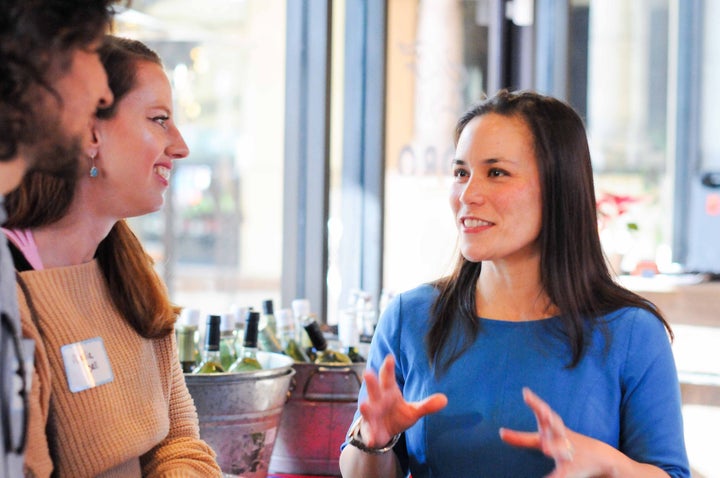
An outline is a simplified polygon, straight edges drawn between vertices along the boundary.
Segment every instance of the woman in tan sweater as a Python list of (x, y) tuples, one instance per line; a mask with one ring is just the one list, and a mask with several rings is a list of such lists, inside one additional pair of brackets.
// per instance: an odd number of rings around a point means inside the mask
[(171, 88), (158, 56), (140, 42), (109, 36), (100, 52), (115, 100), (111, 108), (100, 112), (92, 127), (93, 143), (81, 161), (81, 176), (73, 180), (60, 179), (41, 173), (29, 173), (18, 190), (7, 198), (9, 220), (6, 225), (17, 269), (23, 334), (36, 340), (36, 366), (32, 384), (26, 470), (38, 477), (55, 476), (76, 478), (102, 476), (209, 477), (222, 475), (211, 450), (199, 437), (197, 415), (177, 358), (173, 330), (178, 308), (172, 305), (151, 261), (124, 219), (159, 210), (174, 161), (188, 156), (188, 149), (173, 121)]

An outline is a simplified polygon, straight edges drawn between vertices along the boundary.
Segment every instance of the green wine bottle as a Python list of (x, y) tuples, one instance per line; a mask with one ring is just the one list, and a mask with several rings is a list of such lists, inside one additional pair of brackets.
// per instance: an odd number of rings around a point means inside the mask
[(316, 357), (313, 361), (317, 364), (351, 364), (352, 360), (344, 353), (328, 348), (326, 340), (317, 321), (313, 320), (306, 323), (304, 327), (311, 341), (316, 352)]
[(284, 354), (290, 357), (296, 362), (306, 363), (311, 361), (295, 338), (295, 325), (291, 309), (279, 309), (277, 316), (277, 324), (278, 338), (281, 344)]
[(198, 336), (199, 316), (200, 312), (198, 309), (184, 308), (176, 324), (175, 330), (178, 355), (181, 366), (184, 373), (191, 373), (197, 364), (199, 354), (198, 347)]
[(273, 300), (265, 300), (262, 304), (262, 308), (263, 312), (260, 318), (258, 329), (258, 337), (259, 349), (269, 352), (276, 353), (282, 353), (282, 347), (276, 335), (276, 320), (274, 314)]
[(366, 361), (365, 357), (360, 354), (359, 349), (355, 346), (348, 346), (347, 349), (346, 355), (350, 358), (353, 363), (362, 363), (366, 362)]
[(221, 363), (220, 354), (220, 325), (221, 317), (217, 315), (209, 315), (207, 319), (207, 324), (205, 338), (205, 348), (203, 352), (203, 358), (199, 365), (193, 370), (192, 374), (197, 374), (220, 373), (225, 371)]
[(221, 315), (220, 330), (220, 353), (221, 363), (224, 369), (227, 370), (237, 358), (234, 346), (235, 337), (234, 330), (234, 317), (229, 313), (225, 313)]
[(231, 308), (231, 312), (234, 316), (234, 329), (235, 327), (234, 336), (235, 334), (234, 349), (236, 358), (242, 354), (242, 344), (244, 336), (244, 326), (248, 310), (252, 310), (252, 307), (241, 306), (233, 305)]
[(253, 311), (248, 311), (245, 327), (245, 332), (242, 355), (238, 357), (236, 361), (229, 367), (229, 372), (250, 372), (262, 369), (262, 366), (257, 358), (258, 328), (260, 317), (259, 312)]
[(314, 320), (314, 316), (311, 312), (311, 307), (309, 299), (300, 298), (298, 299), (294, 299), (291, 304), (295, 322), (295, 341), (304, 349), (312, 349), (312, 344), (304, 328), (305, 323)]
[(344, 346), (345, 354), (350, 358), (353, 363), (359, 363), (367, 361), (359, 352), (359, 345), (360, 337), (358, 323), (359, 323), (357, 310), (354, 308), (349, 308), (341, 311), (338, 323), (338, 336), (340, 343)]

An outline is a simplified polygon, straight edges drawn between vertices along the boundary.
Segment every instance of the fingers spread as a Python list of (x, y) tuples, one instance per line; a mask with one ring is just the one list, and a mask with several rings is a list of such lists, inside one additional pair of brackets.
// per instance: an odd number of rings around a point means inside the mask
[(428, 397), (421, 401), (416, 404), (416, 408), (419, 416), (423, 416), (428, 414), (437, 412), (446, 406), (448, 402), (447, 396), (441, 393), (437, 393)]
[(553, 436), (559, 436), (564, 438), (565, 434), (565, 427), (562, 418), (545, 402), (541, 399), (528, 388), (523, 388), (523, 395), (526, 403), (533, 411), (536, 417), (540, 433), (544, 435)]
[(548, 404), (535, 394), (528, 388), (523, 388), (523, 396), (526, 403), (534, 412), (538, 425), (538, 433), (539, 441), (537, 448), (541, 449), (546, 455), (553, 458), (556, 462), (565, 461), (572, 461), (574, 454), (574, 448), (572, 443), (568, 437), (568, 429), (566, 428), (562, 419)]
[(396, 386), (395, 373), (395, 361), (393, 356), (389, 353), (384, 360), (379, 372), (379, 379), (381, 388), (385, 389)]
[(365, 371), (363, 375), (364, 380), (369, 401), (373, 402), (379, 400), (381, 395), (379, 382), (377, 376), (371, 371)]
[(523, 432), (502, 428), (500, 430), (500, 436), (502, 440), (510, 445), (526, 448), (541, 448), (539, 433), (533, 432)]

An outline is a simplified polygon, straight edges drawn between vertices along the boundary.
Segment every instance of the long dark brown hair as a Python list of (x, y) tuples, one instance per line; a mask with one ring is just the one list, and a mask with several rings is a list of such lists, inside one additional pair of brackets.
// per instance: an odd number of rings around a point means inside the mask
[[(571, 368), (578, 364), (585, 350), (587, 330), (596, 326), (599, 317), (624, 307), (637, 307), (650, 311), (663, 323), (672, 338), (670, 326), (654, 304), (617, 284), (609, 270), (599, 239), (595, 193), (590, 155), (583, 121), (569, 105), (557, 99), (532, 92), (511, 92), (504, 90), (473, 107), (460, 118), (456, 126), (455, 137), (456, 144), (464, 128), (473, 118), (490, 113), (519, 118), (525, 122), (533, 136), (534, 152), (537, 159), (542, 193), (542, 223), (538, 241), (540, 249), (540, 277), (543, 288), (559, 312), (561, 322), (572, 352), (569, 362)], [(472, 344), (481, 331), (476, 312), (476, 287), (483, 263), (467, 261), (460, 253), (452, 274), (433, 282), (439, 293), (432, 307), (431, 326), (426, 339), (430, 361), (436, 365), (436, 373), (441, 373)], [(444, 350), (457, 327), (464, 332), (460, 345), (449, 351)]]
[[(147, 338), (163, 337), (172, 332), (179, 309), (170, 302), (164, 285), (153, 268), (153, 262), (125, 220), (119, 220), (100, 243), (95, 255), (107, 284), (111, 298), (121, 314), (140, 335)], [(8, 228), (35, 228), (54, 223), (66, 214), (74, 196), (76, 183), (73, 179), (57, 177), (43, 172), (33, 171), (26, 175), (19, 188), (6, 197), (8, 219), (4, 226)], [(124, 96), (135, 87), (137, 65), (140, 61), (162, 64), (157, 54), (140, 42), (108, 35), (100, 51), (101, 59), (107, 71), (109, 84), (115, 99), (113, 106), (97, 114), (100, 119), (112, 118), (117, 112), (117, 106)]]

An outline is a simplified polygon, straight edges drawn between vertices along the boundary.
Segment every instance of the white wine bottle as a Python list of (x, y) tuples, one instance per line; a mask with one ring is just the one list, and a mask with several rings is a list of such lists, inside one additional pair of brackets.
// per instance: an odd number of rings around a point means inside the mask
[(359, 348), (360, 336), (358, 324), (358, 316), (355, 309), (347, 309), (340, 312), (340, 317), (338, 323), (338, 334), (340, 342), (344, 348), (345, 354), (350, 358), (353, 363), (365, 362), (367, 360), (359, 353)]
[(273, 301), (269, 299), (263, 301), (262, 306), (263, 311), (258, 328), (258, 341), (260, 349), (269, 352), (278, 353), (282, 353), (282, 347), (277, 337), (277, 332), (276, 320), (274, 313)]
[(302, 348), (295, 339), (295, 325), (291, 309), (280, 309), (277, 315), (277, 324), (278, 338), (283, 349), (283, 353), (291, 358), (296, 362), (310, 362), (309, 358)]
[(311, 307), (309, 299), (300, 298), (298, 299), (294, 299), (291, 304), (295, 322), (295, 333), (296, 335), (295, 340), (304, 350), (312, 348), (312, 344), (304, 329), (304, 324), (312, 320)]
[(197, 364), (199, 356), (198, 345), (198, 332), (200, 316), (200, 312), (198, 309), (186, 308), (183, 309), (175, 327), (176, 340), (178, 349), (178, 355), (181, 366), (184, 373), (191, 373)]
[(303, 325), (311, 341), (316, 354), (314, 361), (317, 364), (351, 364), (352, 360), (344, 353), (328, 348), (327, 342), (316, 320), (312, 320)]
[(224, 369), (227, 370), (237, 358), (234, 346), (235, 339), (234, 318), (232, 314), (228, 313), (223, 313), (221, 316), (220, 329), (220, 353), (221, 363)]
[(262, 369), (262, 366), (257, 358), (258, 344), (258, 329), (260, 317), (259, 313), (255, 311), (248, 311), (245, 327), (245, 331), (242, 354), (237, 359), (229, 368), (229, 372), (250, 372)]
[(221, 363), (220, 354), (220, 325), (221, 317), (218, 315), (209, 315), (207, 319), (205, 338), (205, 347), (203, 351), (203, 358), (199, 365), (193, 370), (192, 374), (197, 374), (220, 373), (225, 371)]
[(234, 325), (235, 329), (234, 334), (235, 338), (234, 345), (235, 356), (236, 358), (242, 354), (242, 344), (244, 336), (244, 326), (247, 314), (248, 311), (253, 309), (250, 307), (233, 305), (231, 308), (231, 312), (234, 316)]

